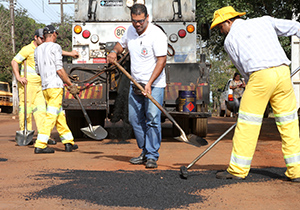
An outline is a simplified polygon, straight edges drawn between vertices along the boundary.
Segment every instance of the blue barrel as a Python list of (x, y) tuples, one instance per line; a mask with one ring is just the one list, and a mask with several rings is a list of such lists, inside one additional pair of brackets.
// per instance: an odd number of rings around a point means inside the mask
[(178, 105), (178, 111), (187, 112), (196, 112), (196, 91), (187, 91), (179, 90)]

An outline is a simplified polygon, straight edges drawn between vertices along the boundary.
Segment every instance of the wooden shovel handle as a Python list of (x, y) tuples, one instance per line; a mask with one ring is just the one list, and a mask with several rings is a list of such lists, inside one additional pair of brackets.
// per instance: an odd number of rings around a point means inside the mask
[[(147, 93), (146, 92), (146, 96), (162, 111), (170, 120), (181, 132), (182, 133), (184, 132), (180, 126), (177, 123), (174, 119), (159, 103), (153, 98), (151, 94)], [(144, 88), (125, 70), (118, 62), (114, 61), (114, 63), (129, 79), (143, 92), (145, 92)]]

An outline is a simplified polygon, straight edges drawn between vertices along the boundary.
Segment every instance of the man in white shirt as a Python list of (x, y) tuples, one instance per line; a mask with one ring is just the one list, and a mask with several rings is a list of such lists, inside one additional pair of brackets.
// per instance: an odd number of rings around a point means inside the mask
[(166, 85), (164, 68), (166, 64), (167, 46), (167, 38), (161, 29), (149, 22), (149, 17), (146, 6), (142, 4), (134, 4), (131, 10), (132, 25), (127, 30), (121, 39), (107, 57), (107, 61), (111, 63), (117, 59), (117, 54), (121, 53), (126, 48), (129, 50), (131, 63), (131, 76), (138, 82), (144, 84), (145, 93), (140, 94), (134, 90), (139, 89), (132, 84), (131, 85), (129, 95), (129, 121), (133, 127), (138, 146), (142, 151), (139, 157), (132, 158), (129, 163), (136, 164), (141, 164), (146, 163), (146, 168), (156, 168), (159, 155), (158, 151), (161, 143), (161, 111), (146, 97), (146, 93), (151, 94), (155, 100), (162, 105), (164, 97), (164, 89)]
[(295, 95), (290, 77), (289, 60), (285, 54), (278, 40), (278, 36), (286, 36), (297, 35), (300, 39), (300, 23), (289, 20), (276, 19), (269, 16), (245, 20), (239, 18), (245, 13), (236, 12), (231, 6), (227, 6), (215, 11), (211, 28), (217, 26), (226, 37), (224, 44), (225, 49), (234, 64), (243, 76), (248, 82), (245, 91), (241, 100), (237, 124), (233, 138), (233, 146), (230, 163), (227, 171), (217, 173), (216, 177), (220, 179), (245, 179), (249, 172), (251, 163), (256, 146), (263, 118), (263, 114), (268, 103), (270, 101), (274, 114), (277, 126), (282, 138), (282, 149), (287, 168), (285, 175), (293, 182), (300, 182), (300, 147), (298, 117)]
[(47, 142), (54, 126), (56, 126), (58, 132), (62, 142), (65, 146), (65, 152), (71, 152), (79, 147), (74, 143), (74, 139), (70, 130), (67, 125), (65, 115), (62, 106), (63, 89), (64, 81), (70, 88), (70, 92), (74, 95), (78, 93), (78, 90), (76, 86), (72, 84), (68, 76), (63, 68), (62, 59), (62, 48), (56, 43), (56, 40), (58, 33), (52, 25), (48, 25), (43, 30), (45, 42), (37, 47), (34, 53), (35, 63), (35, 69), (37, 73), (41, 77), (43, 94), (45, 98), (47, 106), (46, 117), (42, 127), (38, 134), (35, 144), (35, 148), (34, 153), (38, 154), (43, 153), (54, 153), (54, 149), (47, 147)]

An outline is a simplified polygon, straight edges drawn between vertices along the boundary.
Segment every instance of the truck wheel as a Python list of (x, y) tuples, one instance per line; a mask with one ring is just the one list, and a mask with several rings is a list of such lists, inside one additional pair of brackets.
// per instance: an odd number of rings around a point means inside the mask
[(224, 117), (225, 113), (225, 110), (223, 110), (220, 108), (219, 116), (222, 117)]
[(207, 133), (208, 122), (207, 118), (194, 118), (193, 120), (192, 118), (193, 131), (192, 133), (198, 136), (202, 137), (206, 137)]
[(13, 107), (2, 107), (2, 112), (8, 113), (12, 113), (13, 109)]
[[(88, 123), (87, 123), (81, 110), (66, 110), (66, 115), (67, 123), (75, 139), (76, 138), (81, 138), (85, 136), (79, 128), (88, 127)], [(87, 113), (91, 121), (93, 126), (98, 125), (104, 126), (105, 115), (105, 111), (93, 110), (87, 110)]]
[[(175, 120), (185, 133), (188, 134), (189, 132), (189, 118), (185, 117), (174, 117)], [(173, 124), (172, 131), (173, 131), (173, 135), (174, 137), (178, 136), (182, 135), (181, 134), (178, 128)]]
[(268, 106), (267, 104), (266, 109), (264, 113), (264, 118), (268, 118), (269, 116), (271, 106), (268, 102)]
[(230, 117), (231, 115), (231, 111), (226, 108), (225, 112), (226, 110), (226, 117)]
[(66, 110), (66, 118), (67, 124), (72, 133), (74, 138), (82, 138), (83, 136), (83, 134), (80, 128), (85, 127), (83, 122), (85, 121), (84, 117), (82, 113), (82, 111), (78, 110)]

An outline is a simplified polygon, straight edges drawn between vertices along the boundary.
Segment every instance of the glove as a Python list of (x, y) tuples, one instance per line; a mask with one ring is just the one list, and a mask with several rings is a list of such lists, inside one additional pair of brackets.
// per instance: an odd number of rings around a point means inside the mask
[(79, 91), (76, 85), (72, 84), (74, 85), (69, 86), (69, 91), (72, 95), (76, 95), (80, 92)]

